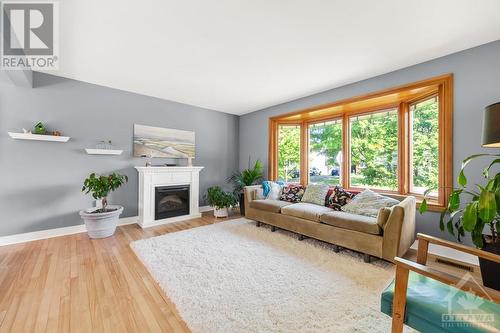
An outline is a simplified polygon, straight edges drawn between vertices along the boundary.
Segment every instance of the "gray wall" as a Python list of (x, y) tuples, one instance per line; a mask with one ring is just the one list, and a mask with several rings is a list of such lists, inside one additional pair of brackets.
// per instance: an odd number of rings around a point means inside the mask
[[(480, 147), (482, 123), (482, 114), (484, 106), (500, 101), (500, 41), (491, 43), (427, 62), (355, 83), (251, 113), (240, 117), (240, 148), (239, 163), (240, 167), (246, 167), (249, 156), (260, 159), (267, 167), (268, 153), (268, 121), (269, 117), (359, 95), (448, 73), (454, 73), (454, 173), (455, 179), (460, 168), (461, 160), (468, 155), (483, 152), (500, 153), (500, 149), (484, 149)], [(438, 214), (429, 213), (423, 216), (417, 215), (417, 231), (452, 239), (453, 237), (441, 232), (438, 227)], [(473, 163), (471, 167), (471, 181), (481, 182), (479, 163)]]
[[(115, 171), (129, 176), (129, 183), (111, 195), (111, 202), (125, 205), (124, 217), (137, 215), (137, 175), (134, 166), (144, 165), (146, 160), (132, 157), (133, 123), (196, 131), (196, 158), (193, 165), (206, 166), (200, 175), (202, 193), (211, 185), (224, 184), (227, 177), (238, 168), (238, 120), (237, 116), (80, 82), (34, 72), (34, 89), (16, 86), (3, 76), (0, 81), (0, 209), (2, 216), (0, 227), (0, 236), (81, 224), (77, 211), (92, 205), (91, 197), (80, 192), (83, 180), (91, 172), (106, 173)], [(72, 137), (68, 143), (60, 143), (14, 140), (8, 136), (7, 131), (19, 131), (23, 128), (30, 128), (39, 120), (45, 122), (48, 127), (60, 130), (63, 134)], [(85, 154), (84, 148), (94, 147), (97, 141), (110, 138), (124, 153), (120, 156), (98, 156)], [(154, 163), (168, 162), (154, 159)]]

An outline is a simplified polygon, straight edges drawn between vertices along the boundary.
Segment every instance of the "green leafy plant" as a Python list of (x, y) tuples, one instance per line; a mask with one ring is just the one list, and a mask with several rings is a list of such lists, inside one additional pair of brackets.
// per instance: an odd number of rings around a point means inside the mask
[(94, 173), (91, 173), (88, 178), (84, 180), (82, 191), (86, 194), (91, 193), (93, 198), (97, 200), (101, 200), (102, 206), (103, 207), (93, 212), (98, 213), (108, 212), (107, 208), (108, 204), (107, 197), (109, 193), (115, 190), (124, 184), (128, 181), (128, 177), (124, 175), (113, 173), (107, 176), (98, 176)]
[(235, 193), (238, 194), (242, 192), (244, 187), (257, 184), (261, 180), (263, 176), (263, 165), (261, 161), (257, 159), (253, 167), (250, 166), (250, 158), (249, 161), (249, 167), (246, 169), (235, 173), (227, 180), (235, 185)]
[[(479, 248), (483, 248), (483, 230), (485, 226), (489, 226), (491, 235), (485, 236), (485, 240), (490, 243), (500, 244), (500, 172), (494, 175), (490, 175), (490, 171), (493, 166), (500, 163), (500, 154), (479, 154), (470, 156), (463, 160), (460, 172), (458, 178), (459, 187), (452, 189), (446, 209), (441, 213), (440, 220), (440, 228), (443, 232), (445, 227), (450, 234), (456, 235), (459, 241), (464, 237), (466, 232), (470, 233), (474, 244)], [(485, 184), (481, 185), (475, 183), (475, 188), (470, 188), (465, 172), (465, 168), (474, 159), (487, 156), (496, 158), (483, 169), (483, 175), (485, 179)], [(434, 189), (427, 189), (424, 195), (424, 199), (420, 206), (419, 210), (421, 214), (427, 211), (427, 195)], [(462, 196), (468, 197), (467, 201), (462, 202)], [(445, 224), (445, 219), (449, 220)]]
[(235, 197), (232, 193), (223, 191), (219, 186), (215, 186), (207, 189), (207, 193), (205, 197), (209, 205), (218, 209), (224, 208), (228, 208), (232, 206), (235, 206), (237, 201)]

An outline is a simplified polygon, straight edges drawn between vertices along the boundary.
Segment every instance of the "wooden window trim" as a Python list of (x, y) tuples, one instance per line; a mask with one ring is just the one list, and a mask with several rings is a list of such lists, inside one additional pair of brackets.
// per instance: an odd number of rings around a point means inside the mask
[(402, 195), (411, 195), (416, 196), (419, 203), (422, 199), (421, 195), (409, 193), (410, 170), (409, 163), (409, 144), (410, 140), (409, 123), (409, 105), (432, 95), (437, 95), (439, 103), (439, 172), (438, 177), (440, 185), (438, 199), (428, 201), (429, 210), (436, 211), (442, 211), (446, 206), (453, 182), (453, 75), (451, 73), (432, 78), (342, 100), (297, 111), (269, 118), (269, 142), (268, 177), (272, 180), (277, 179), (278, 137), (278, 126), (283, 124), (296, 125), (301, 127), (300, 168), (300, 180), (303, 185), (307, 184), (309, 180), (308, 160), (309, 144), (309, 125), (320, 122), (342, 119), (343, 127), (343, 170), (341, 182), (346, 189), (357, 190), (349, 185), (350, 175), (349, 169), (350, 161), (350, 137), (349, 118), (355, 115), (368, 113), (396, 107), (398, 111), (398, 191), (374, 190), (378, 192)]

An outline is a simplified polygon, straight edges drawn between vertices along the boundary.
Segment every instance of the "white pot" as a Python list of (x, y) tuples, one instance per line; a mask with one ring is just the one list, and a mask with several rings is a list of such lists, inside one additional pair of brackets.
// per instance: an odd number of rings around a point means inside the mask
[(116, 205), (108, 205), (107, 208), (110, 209), (115, 209), (114, 211), (102, 213), (91, 213), (97, 209), (95, 207), (80, 211), (80, 215), (84, 221), (86, 226), (87, 232), (90, 238), (103, 238), (108, 237), (114, 234), (120, 215), (123, 211), (123, 207)]
[(228, 217), (229, 214), (228, 209), (227, 207), (222, 208), (218, 208), (214, 207), (214, 216), (218, 218), (219, 217)]

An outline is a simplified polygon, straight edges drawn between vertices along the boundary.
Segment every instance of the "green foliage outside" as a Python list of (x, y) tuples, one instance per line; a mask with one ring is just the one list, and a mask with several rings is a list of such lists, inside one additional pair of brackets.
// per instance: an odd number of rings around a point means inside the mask
[(296, 181), (298, 178), (298, 172), (300, 168), (300, 127), (296, 126), (280, 126), (278, 136), (278, 178), (287, 182), (292, 181)]
[[(398, 119), (396, 110), (351, 118), (351, 183), (355, 186), (366, 186), (393, 189), (397, 189), (398, 137)], [(413, 112), (412, 134), (413, 138), (412, 156), (413, 166), (413, 185), (415, 190), (423, 193), (425, 188), (437, 188), (438, 181), (438, 104), (435, 98), (415, 105)], [(341, 167), (336, 160), (337, 155), (342, 149), (342, 124), (331, 122), (323, 125), (311, 126), (309, 132), (309, 139), (310, 151), (325, 156), (327, 165), (329, 169)], [(281, 126), (279, 132), (278, 167), (279, 178), (288, 181), (296, 175), (300, 165), (300, 128), (293, 126)], [(323, 175), (310, 176), (312, 182), (335, 184), (339, 183), (339, 176)]]
[(397, 188), (398, 130), (398, 124), (397, 113), (393, 111), (392, 112), (382, 113), (355, 118), (351, 118), (351, 175), (357, 175), (361, 178), (351, 180), (352, 185), (357, 186), (369, 186), (387, 188), (393, 189)]
[(428, 188), (438, 188), (438, 162), (439, 158), (438, 153), (439, 132), (438, 127), (438, 106), (437, 99), (433, 99), (428, 103), (424, 102), (416, 105), (414, 112), (413, 131), (413, 183), (414, 187), (423, 189)]
[(101, 200), (102, 206), (103, 207), (93, 212), (99, 213), (108, 212), (107, 208), (108, 204), (107, 197), (109, 193), (115, 190), (124, 184), (128, 181), (128, 177), (126, 175), (122, 175), (115, 173), (113, 173), (107, 176), (98, 176), (97, 177), (95, 173), (91, 173), (88, 178), (84, 180), (82, 190), (85, 194), (92, 193), (92, 197), (97, 200)]

